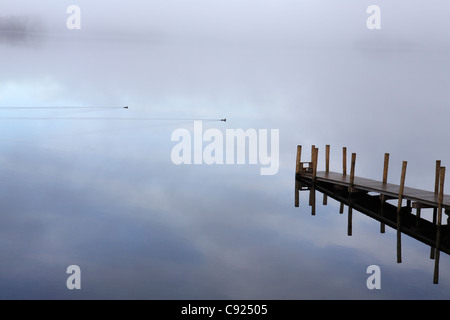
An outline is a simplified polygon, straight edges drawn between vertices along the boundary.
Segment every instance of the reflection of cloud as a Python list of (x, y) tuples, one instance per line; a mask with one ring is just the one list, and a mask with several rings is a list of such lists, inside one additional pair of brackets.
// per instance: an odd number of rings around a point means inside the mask
[(36, 41), (36, 35), (42, 31), (42, 25), (39, 19), (34, 17), (20, 16), (4, 16), (0, 18), (0, 44), (17, 45), (26, 44)]
[(366, 37), (358, 39), (354, 43), (355, 48), (360, 51), (366, 53), (373, 53), (371, 54), (382, 53), (388, 54), (397, 53), (403, 53), (410, 52), (414, 50), (417, 45), (405, 39), (397, 39), (383, 35), (377, 35), (373, 34), (369, 37)]

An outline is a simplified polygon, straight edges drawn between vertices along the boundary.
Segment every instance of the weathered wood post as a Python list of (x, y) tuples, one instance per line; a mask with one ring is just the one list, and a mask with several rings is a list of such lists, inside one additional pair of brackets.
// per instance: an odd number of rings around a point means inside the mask
[[(350, 183), (348, 189), (349, 193), (353, 192), (354, 177), (355, 171), (356, 153), (352, 153), (351, 164), (350, 179)], [(353, 199), (349, 198), (348, 213), (348, 227), (347, 232), (348, 236), (352, 236), (352, 200)], [(348, 196), (351, 197), (351, 195)]]
[[(330, 153), (330, 145), (326, 145), (326, 150), (325, 165), (325, 169), (327, 175), (329, 173), (329, 169)], [(325, 194), (323, 194), (323, 205), (327, 205), (327, 195)]]
[(299, 174), (300, 172), (300, 168), (301, 156), (302, 146), (300, 145), (297, 146), (296, 164), (296, 174)]
[(301, 154), (302, 146), (298, 144), (297, 149), (296, 161), (295, 182), (295, 207), (299, 207), (299, 186), (298, 175), (300, 174), (300, 170)]
[[(384, 158), (383, 175), (383, 179), (382, 181), (384, 185), (387, 183), (388, 172), (389, 160), (389, 153), (385, 153)], [(383, 195), (381, 195), (381, 216), (383, 216), (385, 200), (385, 196)], [(380, 233), (385, 233), (385, 225), (386, 224), (382, 223), (380, 225)]]
[(352, 209), (351, 202), (349, 202), (348, 211), (348, 223), (347, 234), (348, 236), (352, 236)]
[[(440, 160), (436, 160), (435, 173), (435, 184), (434, 193), (437, 197), (438, 196), (439, 190), (440, 170), (441, 166), (441, 162)], [(437, 212), (437, 208), (433, 208), (433, 216), (432, 221), (435, 226), (436, 224)], [(435, 249), (434, 247), (430, 247), (430, 259), (434, 259), (435, 257)]]
[(433, 283), (436, 284), (438, 283), (439, 273), (440, 243), (441, 233), (442, 211), (442, 208), (444, 187), (445, 171), (445, 167), (441, 167), (439, 173), (440, 177), (439, 182), (439, 190), (437, 220), (436, 246), (435, 259), (434, 276)]
[(317, 149), (314, 145), (313, 158), (313, 172), (312, 181), (313, 181), (311, 189), (312, 197), (312, 207), (311, 214), (315, 216), (316, 202), (315, 181), (316, 177), (318, 161), (318, 147)]
[(312, 171), (311, 186), (309, 196), (309, 206), (312, 206), (313, 199), (311, 189), (312, 191), (314, 179), (314, 168), (315, 150), (315, 145), (312, 145), (311, 148), (311, 161)]
[(355, 167), (356, 157), (356, 153), (352, 153), (351, 165), (350, 178), (349, 189), (348, 189), (350, 193), (353, 192), (354, 177), (355, 173)]
[[(347, 157), (347, 148), (345, 147), (343, 147), (343, 174), (345, 177), (347, 169), (346, 163)], [(339, 212), (341, 215), (344, 211), (344, 203), (341, 202), (340, 204), (340, 208)]]
[(383, 184), (386, 184), (387, 182), (388, 173), (389, 159), (389, 153), (385, 153), (384, 159), (383, 176)]
[(345, 147), (343, 147), (343, 175), (346, 175), (347, 167), (346, 160), (347, 162), (347, 148)]
[(315, 182), (317, 170), (318, 160), (318, 148), (314, 147), (313, 156), (313, 181)]
[(407, 165), (407, 161), (403, 161), (402, 165), (401, 180), (399, 188), (398, 200), (397, 213), (397, 263), (401, 263), (402, 262), (401, 253), (401, 211), (403, 196), (405, 180)]

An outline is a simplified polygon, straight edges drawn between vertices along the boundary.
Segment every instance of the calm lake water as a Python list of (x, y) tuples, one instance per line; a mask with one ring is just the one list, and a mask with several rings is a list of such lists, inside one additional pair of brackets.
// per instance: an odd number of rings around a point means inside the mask
[[(248, 28), (242, 38), (173, 36), (158, 33), (130, 34), (86, 33), (84, 28), (77, 34), (64, 31), (9, 35), (0, 37), (0, 205), (0, 299), (450, 299), (450, 257), (441, 252), (439, 284), (433, 284), (434, 260), (429, 259), (430, 247), (403, 234), (402, 238), (402, 264), (396, 263), (396, 230), (386, 227), (386, 233), (379, 234), (379, 222), (353, 210), (352, 236), (347, 236), (347, 214), (339, 215), (339, 202), (329, 199), (327, 207), (318, 203), (315, 216), (311, 216), (307, 193), (301, 193), (300, 208), (294, 208), (294, 180), (296, 145), (303, 145), (307, 151), (313, 143), (319, 147), (319, 163), (324, 163), (324, 144), (331, 144), (331, 170), (341, 170), (341, 146), (357, 154), (356, 175), (380, 180), (385, 151), (391, 154), (389, 182), (399, 183), (402, 160), (408, 160), (407, 186), (433, 191), (435, 160), (450, 161), (450, 151), (442, 147), (447, 140), (450, 61), (448, 38), (434, 42), (387, 32), (374, 34), (364, 30), (340, 37), (324, 34), (297, 38), (294, 32), (279, 38), (276, 33), (254, 37)], [(251, 165), (247, 153), (245, 164), (174, 164), (171, 154), (178, 142), (170, 138), (178, 128), (194, 134), (194, 119), (224, 119), (228, 121), (203, 121), (203, 133), (210, 128), (226, 136), (226, 129), (279, 130), (279, 169), (276, 175), (261, 175), (261, 156)], [(68, 290), (66, 268), (75, 264), (81, 269), (81, 290)], [(369, 265), (381, 267), (381, 289), (369, 290), (366, 285)], [(13, 107), (63, 107), (90, 107), (94, 109), (7, 109)], [(305, 151), (303, 161), (310, 157)]]

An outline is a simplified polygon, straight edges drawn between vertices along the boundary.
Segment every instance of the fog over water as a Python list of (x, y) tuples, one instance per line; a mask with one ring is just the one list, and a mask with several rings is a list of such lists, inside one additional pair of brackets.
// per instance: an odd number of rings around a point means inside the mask
[[(381, 180), (384, 152), (390, 152), (389, 182), (399, 183), (402, 160), (408, 160), (406, 186), (433, 191), (435, 159), (450, 164), (450, 150), (447, 146), (450, 91), (449, 1), (318, 1), (270, 0), (68, 1), (20, 1), (3, 1), (0, 9), (0, 299), (318, 299), (449, 299), (450, 291), (449, 255), (441, 253), (439, 285), (432, 284), (434, 261), (429, 258), (429, 247), (407, 236), (402, 237), (403, 263), (396, 264), (396, 232), (388, 227), (385, 234), (379, 234), (379, 222), (353, 211), (353, 236), (347, 236), (347, 215), (339, 215), (339, 203), (329, 199), (327, 206), (317, 205), (315, 216), (311, 216), (307, 193), (301, 193), (300, 208), (294, 208), (294, 181), (296, 146), (303, 145), (302, 161), (308, 161), (311, 144), (319, 146), (319, 160), (323, 169), (325, 144), (331, 144), (331, 170), (341, 171), (341, 147), (357, 153), (356, 175)], [(195, 130), (193, 119), (224, 119), (228, 121), (202, 121), (203, 130), (218, 129), (224, 136), (227, 129), (279, 130), (279, 169), (276, 175), (259, 175), (263, 163), (227, 164), (174, 164), (170, 156), (177, 142), (170, 139), (175, 129)], [(380, 265), (382, 289), (370, 291), (366, 285), (368, 265)], [(381, 30), (367, 29), (367, 6), (374, 4), (381, 8)], [(68, 265), (80, 266), (82, 290), (67, 290)], [(68, 30), (66, 23), (69, 5), (79, 6), (81, 29)]]

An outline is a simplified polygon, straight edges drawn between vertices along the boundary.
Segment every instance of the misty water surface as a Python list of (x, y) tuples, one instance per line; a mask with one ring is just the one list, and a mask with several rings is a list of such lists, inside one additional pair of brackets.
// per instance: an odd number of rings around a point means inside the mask
[[(407, 186), (433, 190), (435, 160), (450, 161), (450, 151), (445, 147), (448, 135), (448, 116), (450, 56), (446, 2), (403, 1), (393, 4), (380, 0), (383, 20), (382, 30), (370, 31), (365, 26), (367, 4), (353, 1), (340, 5), (330, 1), (305, 2), (287, 1), (201, 1), (131, 1), (109, 4), (105, 1), (80, 1), (82, 29), (69, 31), (65, 25), (69, 2), (29, 1), (29, 5), (2, 4), (0, 39), (0, 249), (0, 297), (4, 299), (76, 299), (80, 298), (171, 299), (446, 299), (450, 297), (449, 256), (441, 254), (439, 285), (432, 285), (434, 261), (429, 259), (429, 247), (403, 236), (403, 263), (396, 264), (395, 229), (380, 235), (378, 222), (354, 212), (352, 237), (347, 236), (347, 216), (338, 214), (339, 204), (330, 200), (328, 206), (319, 205), (315, 216), (311, 216), (306, 193), (301, 193), (300, 208), (294, 208), (294, 178), (296, 145), (318, 146), (321, 164), (325, 144), (331, 144), (331, 170), (341, 170), (341, 146), (358, 153), (356, 173), (363, 177), (381, 179), (384, 152), (391, 152), (389, 182), (399, 182), (401, 160), (408, 160)], [(203, 123), (204, 129), (279, 129), (279, 172), (272, 176), (260, 176), (260, 165), (176, 165), (171, 162), (172, 132), (179, 128), (193, 129), (193, 121), (173, 119), (228, 119)], [(66, 289), (66, 267), (75, 264), (81, 267), (81, 290)], [(381, 267), (382, 290), (368, 290), (366, 268), (374, 264)], [(110, 109), (5, 109), (12, 107), (63, 107), (115, 107)], [(110, 120), (111, 118), (161, 118), (166, 120)], [(74, 120), (54, 118), (92, 118)]]

